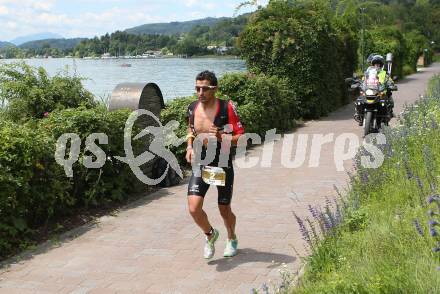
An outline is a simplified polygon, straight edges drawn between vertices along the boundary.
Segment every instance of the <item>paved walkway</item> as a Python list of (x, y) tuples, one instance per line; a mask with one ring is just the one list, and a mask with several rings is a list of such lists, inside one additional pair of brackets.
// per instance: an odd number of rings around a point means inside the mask
[[(274, 156), (271, 167), (258, 167), (251, 169), (236, 169), (236, 181), (233, 202), (233, 208), (237, 216), (237, 232), (239, 240), (239, 255), (231, 259), (222, 258), (226, 233), (216, 206), (215, 189), (211, 189), (206, 197), (205, 208), (212, 222), (221, 232), (215, 257), (207, 262), (202, 257), (204, 237), (189, 216), (186, 206), (186, 185), (163, 189), (126, 207), (118, 215), (101, 217), (96, 224), (87, 225), (72, 231), (58, 244), (44, 244), (35, 252), (18, 263), (11, 264), (0, 271), (0, 293), (250, 293), (251, 288), (260, 288), (264, 282), (279, 280), (279, 270), (284, 262), (290, 270), (299, 269), (301, 262), (292, 247), (304, 254), (304, 246), (295, 221), (292, 212), (305, 216), (307, 212), (307, 205), (323, 203), (325, 197), (335, 195), (333, 185), (343, 188), (347, 187), (347, 171), (337, 171), (333, 158), (333, 144), (323, 144), (319, 167), (308, 167), (310, 151), (310, 140), (304, 166), (292, 169), (284, 168), (280, 162), (282, 144), (280, 140), (274, 144)], [(320, 120), (308, 122), (297, 130), (295, 134), (325, 134), (334, 133), (334, 138), (343, 133), (353, 133), (360, 136), (362, 130), (352, 119), (353, 105), (349, 105)], [(396, 113), (400, 112), (404, 102), (411, 103), (424, 92), (428, 79), (434, 74), (440, 72), (440, 64), (436, 64), (406, 79), (399, 84), (399, 92), (395, 93)], [(249, 151), (249, 156), (261, 156), (263, 145)], [(352, 166), (350, 159), (343, 164), (348, 169)]]

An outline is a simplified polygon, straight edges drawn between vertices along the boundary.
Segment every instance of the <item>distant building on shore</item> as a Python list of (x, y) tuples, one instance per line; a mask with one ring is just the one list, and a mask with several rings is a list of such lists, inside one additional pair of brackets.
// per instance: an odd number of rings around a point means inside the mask
[(212, 51), (213, 51), (217, 54), (224, 55), (225, 53), (226, 55), (229, 50), (233, 49), (233, 47), (224, 46), (210, 45), (205, 48), (209, 50)]

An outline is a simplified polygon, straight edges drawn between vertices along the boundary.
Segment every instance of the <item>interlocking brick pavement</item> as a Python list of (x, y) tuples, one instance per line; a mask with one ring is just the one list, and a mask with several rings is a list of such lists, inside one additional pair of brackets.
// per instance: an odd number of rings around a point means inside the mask
[[(160, 190), (129, 205), (115, 216), (101, 217), (96, 224), (89, 224), (65, 234), (59, 244), (46, 243), (38, 247), (34, 253), (21, 255), (22, 261), (10, 261), (0, 270), (0, 293), (208, 293), (249, 293), (252, 288), (261, 288), (263, 283), (276, 282), (280, 279), (278, 271), (284, 263), (291, 272), (299, 269), (301, 262), (295, 251), (305, 254), (304, 245), (292, 212), (302, 216), (308, 215), (307, 205), (324, 204), (324, 199), (335, 195), (333, 184), (342, 189), (347, 187), (347, 171), (337, 171), (333, 159), (333, 144), (323, 144), (319, 167), (308, 167), (309, 153), (303, 166), (295, 169), (284, 168), (280, 162), (282, 147), (280, 140), (274, 144), (274, 155), (271, 167), (257, 167), (250, 169), (237, 169), (232, 207), (237, 216), (237, 233), (239, 240), (239, 254), (230, 260), (222, 257), (226, 234), (222, 220), (217, 209), (215, 189), (210, 189), (206, 197), (205, 208), (213, 225), (221, 230), (215, 257), (209, 261), (202, 259), (204, 235), (200, 232), (187, 212), (185, 183), (179, 186)], [(352, 119), (353, 105), (348, 105), (317, 121), (309, 121), (297, 129), (293, 134), (325, 134), (334, 133), (335, 137), (341, 133), (348, 132), (360, 135), (362, 130)], [(435, 64), (399, 83), (399, 91), (395, 93), (396, 113), (400, 111), (404, 102), (411, 103), (424, 91), (429, 78), (440, 71), (440, 64)], [(263, 145), (249, 150), (249, 156), (261, 156)], [(343, 164), (347, 170), (351, 169), (352, 163), (350, 159)]]

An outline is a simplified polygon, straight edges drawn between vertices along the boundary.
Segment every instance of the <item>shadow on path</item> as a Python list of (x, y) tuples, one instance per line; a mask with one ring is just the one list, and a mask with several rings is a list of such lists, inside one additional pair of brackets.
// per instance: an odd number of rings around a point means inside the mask
[(208, 262), (208, 265), (216, 265), (216, 270), (220, 272), (228, 271), (240, 265), (247, 263), (251, 263), (258, 262), (270, 264), (266, 268), (276, 268), (280, 266), (284, 263), (291, 263), (295, 261), (296, 257), (291, 256), (284, 254), (280, 254), (268, 252), (264, 252), (258, 251), (254, 249), (248, 248), (238, 249), (238, 254), (232, 258), (223, 258), (215, 260)]

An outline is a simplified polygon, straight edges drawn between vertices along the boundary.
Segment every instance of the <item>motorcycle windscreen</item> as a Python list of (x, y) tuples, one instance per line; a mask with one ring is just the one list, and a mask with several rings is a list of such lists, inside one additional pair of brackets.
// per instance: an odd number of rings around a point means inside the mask
[(378, 71), (373, 67), (369, 67), (365, 73), (365, 85), (367, 89), (373, 89), (377, 90), (379, 87), (379, 82)]

